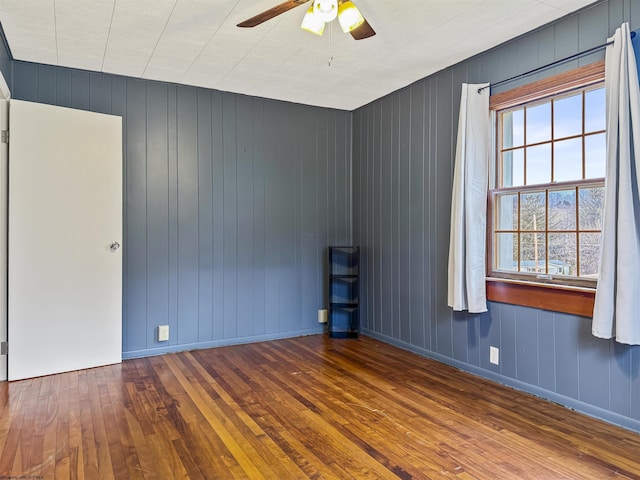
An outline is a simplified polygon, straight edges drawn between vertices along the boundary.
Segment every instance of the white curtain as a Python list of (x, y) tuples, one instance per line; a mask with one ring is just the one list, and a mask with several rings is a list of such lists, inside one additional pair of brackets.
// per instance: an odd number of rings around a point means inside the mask
[(640, 216), (639, 185), (640, 123), (640, 91), (635, 59), (630, 36), (629, 26), (625, 22), (612, 36), (613, 44), (607, 47), (605, 61), (605, 82), (607, 114), (607, 157), (604, 216), (599, 277), (595, 301), (592, 328), (593, 335), (603, 338), (615, 338), (618, 342), (628, 344), (640, 344)]
[(489, 107), (489, 84), (463, 84), (461, 98), (453, 186), (448, 275), (448, 305), (457, 311), (466, 310), (472, 313), (487, 312), (485, 279), (486, 219), (488, 176), (491, 142), (491, 125)]

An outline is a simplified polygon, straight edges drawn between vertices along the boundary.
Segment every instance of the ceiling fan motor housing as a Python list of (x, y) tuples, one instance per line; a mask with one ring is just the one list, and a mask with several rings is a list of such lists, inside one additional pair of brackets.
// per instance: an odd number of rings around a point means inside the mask
[(334, 20), (337, 16), (338, 12), (338, 0), (315, 0), (313, 6), (314, 10), (314, 14), (318, 16), (325, 22), (330, 22)]

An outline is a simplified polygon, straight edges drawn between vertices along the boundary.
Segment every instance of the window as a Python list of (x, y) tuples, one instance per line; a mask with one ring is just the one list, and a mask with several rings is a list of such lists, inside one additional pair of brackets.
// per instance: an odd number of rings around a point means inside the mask
[(495, 163), (489, 200), (489, 276), (527, 282), (594, 287), (598, 275), (599, 253), (604, 195), (604, 179), (606, 158), (605, 137), (605, 95), (603, 81), (603, 61), (561, 75), (493, 96), (490, 102), (496, 119), (495, 144)]

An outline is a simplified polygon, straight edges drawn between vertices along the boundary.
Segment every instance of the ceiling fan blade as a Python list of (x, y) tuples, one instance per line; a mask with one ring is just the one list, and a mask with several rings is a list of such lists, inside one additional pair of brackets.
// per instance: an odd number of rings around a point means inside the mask
[(238, 24), (237, 27), (254, 27), (261, 24), (266, 21), (269, 20), (298, 6), (308, 2), (310, 0), (288, 0)]
[(363, 24), (358, 27), (350, 32), (352, 36), (355, 40), (360, 40), (374, 36), (376, 33), (366, 19), (365, 19)]

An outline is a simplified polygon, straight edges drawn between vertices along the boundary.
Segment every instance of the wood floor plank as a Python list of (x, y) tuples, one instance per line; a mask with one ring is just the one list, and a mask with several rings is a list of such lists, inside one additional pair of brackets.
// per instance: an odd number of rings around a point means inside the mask
[(173, 354), (126, 361), (118, 365), (0, 384), (0, 476), (35, 476), (59, 479), (280, 479), (441, 479), (579, 479), (612, 478), (640, 479), (640, 435), (594, 419), (366, 337), (355, 340), (332, 339), (320, 335)]

